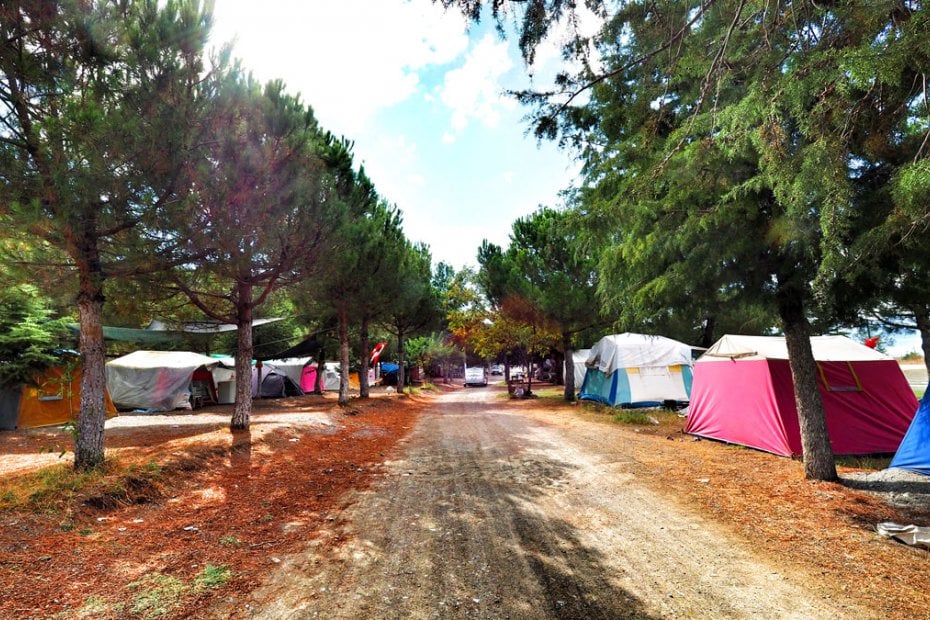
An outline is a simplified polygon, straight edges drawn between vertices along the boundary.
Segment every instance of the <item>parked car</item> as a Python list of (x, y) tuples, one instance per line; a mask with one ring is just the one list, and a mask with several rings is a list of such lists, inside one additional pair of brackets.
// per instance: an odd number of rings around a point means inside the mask
[(473, 385), (487, 386), (488, 382), (486, 369), (483, 367), (467, 367), (465, 370), (464, 386)]
[(495, 364), (490, 367), (490, 375), (504, 375), (504, 369), (503, 365), (499, 364)]

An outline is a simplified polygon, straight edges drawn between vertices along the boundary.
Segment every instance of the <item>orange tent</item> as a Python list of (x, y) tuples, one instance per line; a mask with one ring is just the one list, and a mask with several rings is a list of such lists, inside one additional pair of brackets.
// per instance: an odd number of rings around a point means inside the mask
[[(34, 385), (24, 385), (19, 388), (0, 392), (0, 430), (22, 429), (63, 424), (76, 421), (80, 405), (80, 387), (81, 373), (80, 368), (69, 370), (60, 367), (47, 370), (38, 377)], [(106, 418), (114, 417), (118, 414), (107, 392), (106, 397)]]

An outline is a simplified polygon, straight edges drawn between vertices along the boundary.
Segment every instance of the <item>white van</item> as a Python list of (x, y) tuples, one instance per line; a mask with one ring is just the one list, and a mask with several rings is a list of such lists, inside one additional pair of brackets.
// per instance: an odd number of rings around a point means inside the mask
[(487, 386), (488, 382), (486, 369), (483, 367), (465, 367), (464, 386), (473, 385)]

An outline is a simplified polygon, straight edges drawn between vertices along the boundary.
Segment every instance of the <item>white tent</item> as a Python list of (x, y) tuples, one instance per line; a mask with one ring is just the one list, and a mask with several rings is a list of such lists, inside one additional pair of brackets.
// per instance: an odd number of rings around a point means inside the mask
[(574, 378), (574, 385), (576, 390), (580, 390), (583, 383), (585, 374), (587, 369), (585, 363), (590, 353), (591, 349), (581, 349), (572, 351), (572, 364), (568, 365), (568, 360), (566, 360), (565, 371), (565, 376), (567, 377), (568, 372), (573, 372)]
[(324, 391), (338, 391), (340, 388), (341, 377), (340, 373), (341, 365), (337, 362), (324, 362), (323, 387)]
[(155, 411), (168, 411), (180, 408), (190, 408), (191, 384), (195, 372), (199, 369), (211, 370), (218, 364), (218, 360), (191, 352), (138, 351), (106, 363), (107, 385), (114, 404), (120, 409), (141, 409)]
[(579, 398), (598, 401), (614, 406), (649, 406), (660, 405), (667, 401), (688, 402), (692, 380), (692, 346), (665, 337), (630, 333), (602, 337), (590, 351), (585, 363), (587, 369)]
[[(258, 384), (259, 369), (253, 361), (251, 368), (252, 398), (276, 398), (303, 394), (300, 381), (300, 373), (304, 365), (297, 366), (298, 358), (292, 358), (288, 360), (271, 360), (263, 361), (261, 371), (262, 384), (260, 391)], [(235, 397), (235, 357), (230, 357), (216, 358), (220, 365), (214, 370), (214, 379), (217, 383), (219, 396), (218, 402), (222, 404), (234, 403)], [(291, 373), (296, 371), (296, 381)], [(220, 372), (226, 376), (220, 378)], [(282, 367), (281, 362), (286, 362)]]

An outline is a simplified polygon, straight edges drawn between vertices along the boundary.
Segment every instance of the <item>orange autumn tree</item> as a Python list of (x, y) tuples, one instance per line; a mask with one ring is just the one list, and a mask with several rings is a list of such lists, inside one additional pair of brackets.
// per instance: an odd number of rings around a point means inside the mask
[[(560, 340), (560, 333), (557, 326), (536, 306), (521, 296), (509, 296), (503, 300), (499, 309), (485, 313), (480, 321), (472, 324), (468, 336), (469, 347), (482, 357), (491, 358), (503, 355), (509, 359), (516, 356), (529, 369), (533, 358), (537, 356), (545, 356), (558, 347)], [(531, 372), (528, 393), (532, 391)]]

